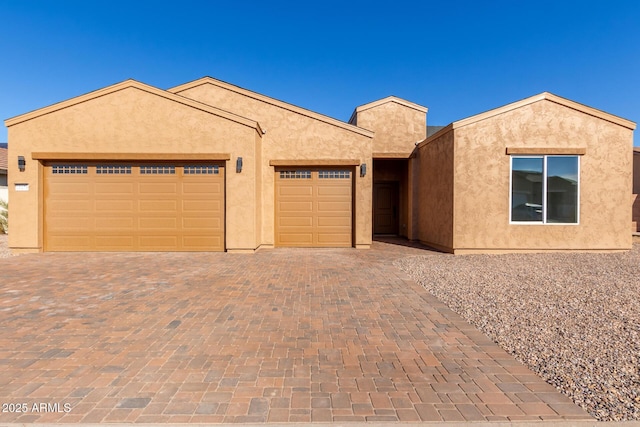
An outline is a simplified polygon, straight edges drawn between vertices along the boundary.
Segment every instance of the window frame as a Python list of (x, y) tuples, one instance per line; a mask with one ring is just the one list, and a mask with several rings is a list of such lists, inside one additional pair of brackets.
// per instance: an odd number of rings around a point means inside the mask
[[(509, 225), (540, 225), (563, 226), (575, 226), (580, 225), (580, 212), (581, 190), (581, 156), (576, 154), (558, 155), (538, 155), (512, 154), (510, 157), (509, 182), (509, 200), (508, 204), (509, 214)], [(577, 175), (576, 222), (567, 223), (557, 222), (548, 222), (547, 217), (548, 199), (547, 201), (548, 171), (547, 162), (549, 157), (571, 157), (577, 159)], [(542, 221), (513, 221), (512, 217), (513, 213), (513, 160), (516, 158), (532, 158), (543, 159), (542, 179)]]

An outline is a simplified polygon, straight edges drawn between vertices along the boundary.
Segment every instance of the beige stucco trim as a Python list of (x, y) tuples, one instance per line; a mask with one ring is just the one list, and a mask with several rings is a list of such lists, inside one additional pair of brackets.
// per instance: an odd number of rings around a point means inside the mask
[(586, 148), (582, 147), (577, 148), (565, 147), (566, 148), (558, 147), (506, 147), (506, 154), (511, 155), (521, 154), (526, 155), (530, 154), (531, 155), (586, 155)]
[(636, 129), (636, 124), (631, 121), (579, 103), (561, 97), (548, 92), (543, 93), (494, 109), (451, 123), (454, 129), (472, 124), (521, 107), (543, 100), (547, 100), (573, 109), (604, 120), (614, 123), (632, 130)]
[(356, 107), (351, 116), (348, 122), (350, 123), (354, 121), (355, 116), (359, 113), (367, 110), (371, 108), (374, 108), (387, 103), (392, 102), (414, 109), (422, 113), (428, 113), (428, 108), (412, 102), (399, 98), (395, 96), (389, 96), (382, 99), (375, 101)]
[(32, 160), (84, 160), (107, 161), (140, 161), (144, 160), (159, 161), (180, 161), (184, 160), (188, 161), (203, 160), (224, 161), (232, 159), (230, 153), (99, 153), (77, 152), (32, 152)]
[(411, 156), (412, 152), (404, 153), (397, 153), (399, 152), (392, 153), (378, 152), (374, 152), (371, 156), (375, 159), (407, 159)]
[(269, 163), (270, 166), (356, 166), (360, 164), (360, 160), (350, 159), (307, 159), (309, 160), (301, 159), (291, 159), (289, 160), (270, 160)]
[(199, 110), (204, 111), (229, 120), (254, 128), (260, 134), (264, 133), (257, 122), (194, 100), (186, 98), (171, 92), (162, 90), (135, 80), (130, 79), (74, 98), (73, 98), (27, 113), (5, 120), (5, 125), (9, 127), (28, 120), (63, 109), (109, 94), (132, 87), (176, 102)]
[(245, 96), (304, 116), (309, 117), (334, 126), (353, 132), (369, 137), (373, 137), (373, 132), (312, 111), (248, 90), (207, 76), (197, 80), (183, 84), (166, 90), (173, 94), (178, 94), (183, 91), (188, 90), (201, 85), (209, 84), (220, 87), (225, 89)]

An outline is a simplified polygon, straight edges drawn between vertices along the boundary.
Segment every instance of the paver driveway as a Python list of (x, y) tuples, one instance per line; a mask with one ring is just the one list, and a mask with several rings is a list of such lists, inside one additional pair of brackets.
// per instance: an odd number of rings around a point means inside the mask
[(372, 250), (338, 249), (268, 249), (249, 256), (220, 253), (172, 254), (37, 254), (0, 260), (0, 372), (0, 384), (1, 422), (259, 422), (559, 419), (589, 419), (589, 416), (391, 265), (394, 258), (419, 253), (416, 249), (376, 242)]

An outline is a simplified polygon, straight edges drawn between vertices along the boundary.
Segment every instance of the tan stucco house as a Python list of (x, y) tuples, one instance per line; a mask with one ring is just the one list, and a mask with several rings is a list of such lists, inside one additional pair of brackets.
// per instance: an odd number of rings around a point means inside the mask
[(9, 133), (9, 190), (12, 208), (22, 213), (13, 217), (9, 245), (16, 252), (61, 251), (208, 251), (251, 252), (262, 247), (369, 247), (375, 234), (400, 235), (452, 253), (566, 250), (623, 250), (631, 248), (629, 194), (632, 187), (632, 135), (635, 123), (554, 95), (545, 93), (447, 125), (427, 138), (427, 108), (393, 96), (357, 107), (347, 123), (208, 77), (166, 90), (130, 80), (4, 121)]
[(640, 235), (640, 147), (633, 147), (633, 192), (632, 201), (633, 205), (632, 210), (632, 215), (633, 223), (632, 230), (635, 235)]

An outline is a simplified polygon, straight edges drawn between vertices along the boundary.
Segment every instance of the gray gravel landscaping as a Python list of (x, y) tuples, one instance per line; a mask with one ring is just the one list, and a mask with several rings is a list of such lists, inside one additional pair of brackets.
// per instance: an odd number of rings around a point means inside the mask
[(11, 256), (11, 252), (8, 248), (8, 235), (0, 233), (0, 258), (6, 258)]
[(640, 420), (640, 244), (635, 243), (632, 251), (612, 254), (573, 253), (487, 255), (456, 256), (445, 254), (432, 254), (396, 260), (395, 265), (407, 273), (427, 290), (494, 340), (501, 346), (600, 421)]

